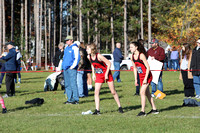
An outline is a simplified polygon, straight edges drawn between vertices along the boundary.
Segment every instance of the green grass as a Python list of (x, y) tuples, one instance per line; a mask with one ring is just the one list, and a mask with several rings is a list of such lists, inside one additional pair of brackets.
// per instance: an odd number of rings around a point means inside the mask
[[(200, 112), (200, 107), (181, 107), (184, 98), (183, 89), (183, 85), (182, 81), (178, 79), (179, 75), (179, 72), (164, 72), (163, 77), (164, 91), (167, 95), (164, 100), (155, 99), (155, 103), (161, 114), (155, 115), (149, 115), (145, 117), (135, 117), (140, 111), (140, 96), (133, 96), (135, 90), (133, 73), (123, 71), (121, 74), (122, 83), (115, 82), (116, 89), (120, 98), (121, 104), (125, 112), (124, 114), (119, 114), (117, 111), (118, 108), (106, 84), (103, 85), (100, 96), (101, 99), (100, 104), (101, 116), (81, 115), (81, 112), (89, 110), (94, 110), (95, 108), (93, 92), (89, 92), (89, 97), (80, 99), (80, 105), (67, 105), (63, 104), (66, 100), (66, 99), (59, 85), (58, 91), (43, 92), (43, 87), (45, 79), (50, 73), (22, 73), (22, 82), (19, 88), (16, 88), (16, 96), (14, 97), (5, 98), (5, 103), (8, 110), (8, 114), (0, 114), (0, 123), (1, 125), (0, 132), (49, 132), (71, 132), (69, 133), (77, 132), (81, 133), (94, 132), (115, 132), (119, 133), (123, 132), (138, 133), (144, 132), (153, 133), (158, 133), (162, 132), (171, 133), (199, 132), (200, 128), (199, 124)], [(44, 98), (45, 102), (42, 106), (37, 106), (25, 105), (25, 100), (30, 100), (37, 97)], [(146, 113), (152, 109), (150, 105), (147, 101), (146, 108)], [(4, 83), (0, 91), (1, 95), (5, 93), (5, 85)]]

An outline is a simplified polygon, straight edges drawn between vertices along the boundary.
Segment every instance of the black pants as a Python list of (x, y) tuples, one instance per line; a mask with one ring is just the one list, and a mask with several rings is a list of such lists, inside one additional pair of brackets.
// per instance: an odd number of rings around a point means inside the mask
[(7, 95), (11, 95), (11, 96), (15, 95), (15, 86), (14, 79), (16, 75), (15, 73), (8, 73), (12, 71), (6, 71), (6, 85), (7, 93), (6, 91)]
[(193, 79), (188, 79), (188, 71), (183, 71), (181, 70), (182, 77), (184, 86), (184, 93), (185, 97), (194, 97), (194, 92)]

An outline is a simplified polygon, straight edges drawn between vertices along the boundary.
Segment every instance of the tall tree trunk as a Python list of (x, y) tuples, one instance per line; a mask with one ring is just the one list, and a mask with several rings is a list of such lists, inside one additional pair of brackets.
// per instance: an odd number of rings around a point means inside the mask
[(72, 0), (70, 0), (70, 35), (73, 36), (73, 22), (72, 24), (73, 20), (71, 19), (73, 19), (72, 15), (73, 13), (72, 8), (73, 4), (72, 6)]
[(144, 39), (143, 26), (143, 2), (144, 1), (140, 0), (140, 14), (141, 18), (140, 16), (141, 28), (141, 39)]
[(39, 66), (40, 65), (39, 62), (39, 0), (36, 0), (36, 5), (35, 10), (36, 8), (35, 16), (34, 14), (35, 19), (36, 23), (35, 21), (36, 27), (36, 65)]
[(32, 2), (32, 0), (29, 0), (29, 42), (28, 46), (29, 44), (28, 48), (28, 52), (27, 50), (28, 54), (28, 57), (29, 59), (31, 48), (32, 34), (32, 13), (34, 12), (31, 12)]
[[(54, 0), (54, 22), (53, 20), (54, 27), (53, 25), (54, 29), (53, 27), (54, 33), (53, 46), (53, 56), (52, 57), (55, 55), (55, 51), (56, 39), (56, 0)], [(52, 58), (52, 59), (53, 59), (54, 58)]]
[(47, 6), (46, 3), (47, 5), (46, 0), (44, 0), (44, 23), (45, 33), (45, 37), (44, 35), (45, 39), (44, 41), (45, 43), (45, 70), (48, 70), (47, 63), (47, 51), (48, 53), (47, 48), (47, 17), (46, 10), (47, 12), (46, 7)]
[(80, 9), (79, 5), (79, 1), (81, 0), (77, 0), (77, 4), (76, 2), (77, 6), (77, 12), (78, 12), (77, 17), (77, 26), (76, 24), (77, 30), (77, 40), (81, 39), (79, 37), (79, 15), (78, 14), (80, 13), (79, 10), (80, 11), (79, 7)]
[(148, 48), (150, 48), (151, 36), (151, 0), (149, 0), (148, 3)]
[(3, 20), (3, 46), (5, 46), (5, 41), (6, 31), (6, 27), (5, 20), (6, 22), (5, 17), (5, 5), (4, 0), (2, 0), (2, 7), (3, 5), (2, 11), (3, 9), (2, 13), (3, 17), (2, 16)]
[(2, 50), (2, 0), (0, 0), (0, 53)]
[(112, 47), (112, 51), (113, 53), (115, 47), (114, 44), (115, 46), (114, 41), (114, 31), (113, 18), (113, 4), (112, 0), (111, 1), (111, 37), (112, 35), (111, 41)]
[(82, 0), (80, 0), (79, 7), (79, 32), (80, 40), (79, 38), (80, 42), (83, 42), (83, 33), (82, 30), (83, 32), (82, 21), (82, 10), (81, 12), (82, 6)]
[[(67, 25), (66, 30), (66, 34), (68, 37), (69, 33), (69, 17), (67, 13), (66, 18), (66, 23), (67, 23), (66, 27)], [(67, 10), (67, 12), (68, 12), (68, 11)]]
[(21, 52), (23, 52), (23, 48), (24, 36), (23, 37), (24, 33), (24, 14), (23, 10), (24, 6), (23, 0), (21, 0), (21, 36), (20, 34), (21, 40)]
[(59, 42), (63, 41), (62, 40), (62, 20), (63, 6), (63, 0), (60, 0), (60, 6), (61, 4), (60, 9), (60, 37)]
[(40, 0), (40, 18), (39, 16), (40, 19), (40, 23), (39, 21), (40, 25), (39, 28), (40, 26), (39, 31), (39, 44), (38, 47), (39, 45), (38, 50), (38, 60), (39, 66), (37, 67), (41, 68), (41, 55), (42, 41), (42, 24), (43, 20), (42, 22), (43, 14), (43, 0)]
[(49, 56), (50, 58), (49, 57), (50, 65), (51, 65), (52, 60), (51, 59), (52, 53), (52, 49), (51, 36), (51, 5), (50, 1), (52, 0), (49, 0), (48, 3), (48, 9), (49, 13), (48, 11), (49, 25), (49, 40), (48, 38), (49, 42)]
[[(25, 58), (28, 59), (27, 50), (28, 52), (28, 19), (27, 21), (28, 17), (27, 3), (29, 1), (25, 0)], [(22, 51), (21, 50), (21, 52), (22, 52)]]
[(127, 0), (125, 0), (124, 3), (124, 58), (128, 57), (127, 56)]
[(14, 22), (13, 24), (14, 20), (14, 0), (11, 0), (11, 41), (15, 40), (14, 39)]
[(87, 28), (88, 40), (88, 44), (90, 44), (90, 32), (89, 34), (90, 30), (90, 18), (89, 17), (90, 13), (88, 9), (87, 14)]

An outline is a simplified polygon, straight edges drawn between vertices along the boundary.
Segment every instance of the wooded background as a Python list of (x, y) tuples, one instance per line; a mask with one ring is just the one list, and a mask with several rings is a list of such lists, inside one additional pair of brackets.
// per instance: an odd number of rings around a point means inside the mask
[(200, 19), (200, 2), (197, 0), (0, 0), (0, 51), (2, 51), (6, 42), (10, 41), (14, 41), (16, 45), (20, 47), (20, 50), (23, 55), (23, 60), (27, 60), (31, 56), (35, 57), (35, 62), (38, 67), (51, 65), (53, 57), (55, 53), (57, 45), (62, 42), (67, 35), (71, 35), (76, 40), (86, 43), (90, 43), (94, 42), (98, 46), (98, 50), (104, 53), (110, 53), (114, 50), (116, 42), (121, 42), (123, 51), (125, 57), (127, 56), (129, 47), (128, 45), (130, 41), (135, 41), (140, 38), (144, 39), (147, 43), (154, 37), (170, 45), (180, 45), (183, 43), (187, 42), (195, 45), (195, 41), (199, 38), (200, 30), (199, 17)]

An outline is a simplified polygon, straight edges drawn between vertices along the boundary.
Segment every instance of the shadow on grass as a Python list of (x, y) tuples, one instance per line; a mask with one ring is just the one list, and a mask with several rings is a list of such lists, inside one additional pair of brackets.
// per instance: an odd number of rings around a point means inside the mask
[(175, 89), (176, 90), (165, 91), (163, 92), (167, 95), (171, 95), (184, 93), (184, 91), (182, 91)]
[(26, 93), (20, 94), (20, 96), (32, 94), (41, 93), (45, 91), (34, 91), (36, 92)]
[[(109, 90), (103, 91), (101, 88), (99, 96), (100, 95), (101, 95), (109, 93), (111, 94), (111, 91)], [(88, 96), (94, 96), (94, 90), (92, 94), (88, 94)], [(117, 93), (123, 91), (121, 90), (117, 90)], [(107, 88), (106, 86), (105, 88)]]
[[(95, 102), (94, 98), (93, 100), (84, 100), (79, 102), (80, 104), (92, 102)], [(114, 101), (114, 97), (108, 97), (104, 98), (100, 98), (100, 102), (104, 100), (108, 100), (113, 99)], [(119, 98), (122, 98), (122, 96), (119, 96)]]
[(46, 77), (32, 77), (30, 78), (25, 78), (21, 79), (24, 81), (25, 80), (37, 79), (41, 79)]
[(166, 108), (164, 108), (159, 110), (160, 112), (167, 111), (174, 110), (184, 107), (181, 105), (172, 105), (174, 106), (170, 106)]
[(40, 107), (42, 105), (40, 104), (38, 105), (37, 103), (36, 105), (32, 105), (19, 107), (12, 109), (8, 109), (9, 112), (13, 112), (21, 110), (28, 109), (34, 107)]
[(43, 82), (44, 84), (45, 80), (43, 81), (35, 81), (31, 80), (33, 81), (23, 81), (23, 83), (30, 83)]
[(123, 107), (124, 112), (129, 112), (127, 111), (135, 110), (141, 108), (141, 105), (136, 105), (134, 106), (129, 106)]

